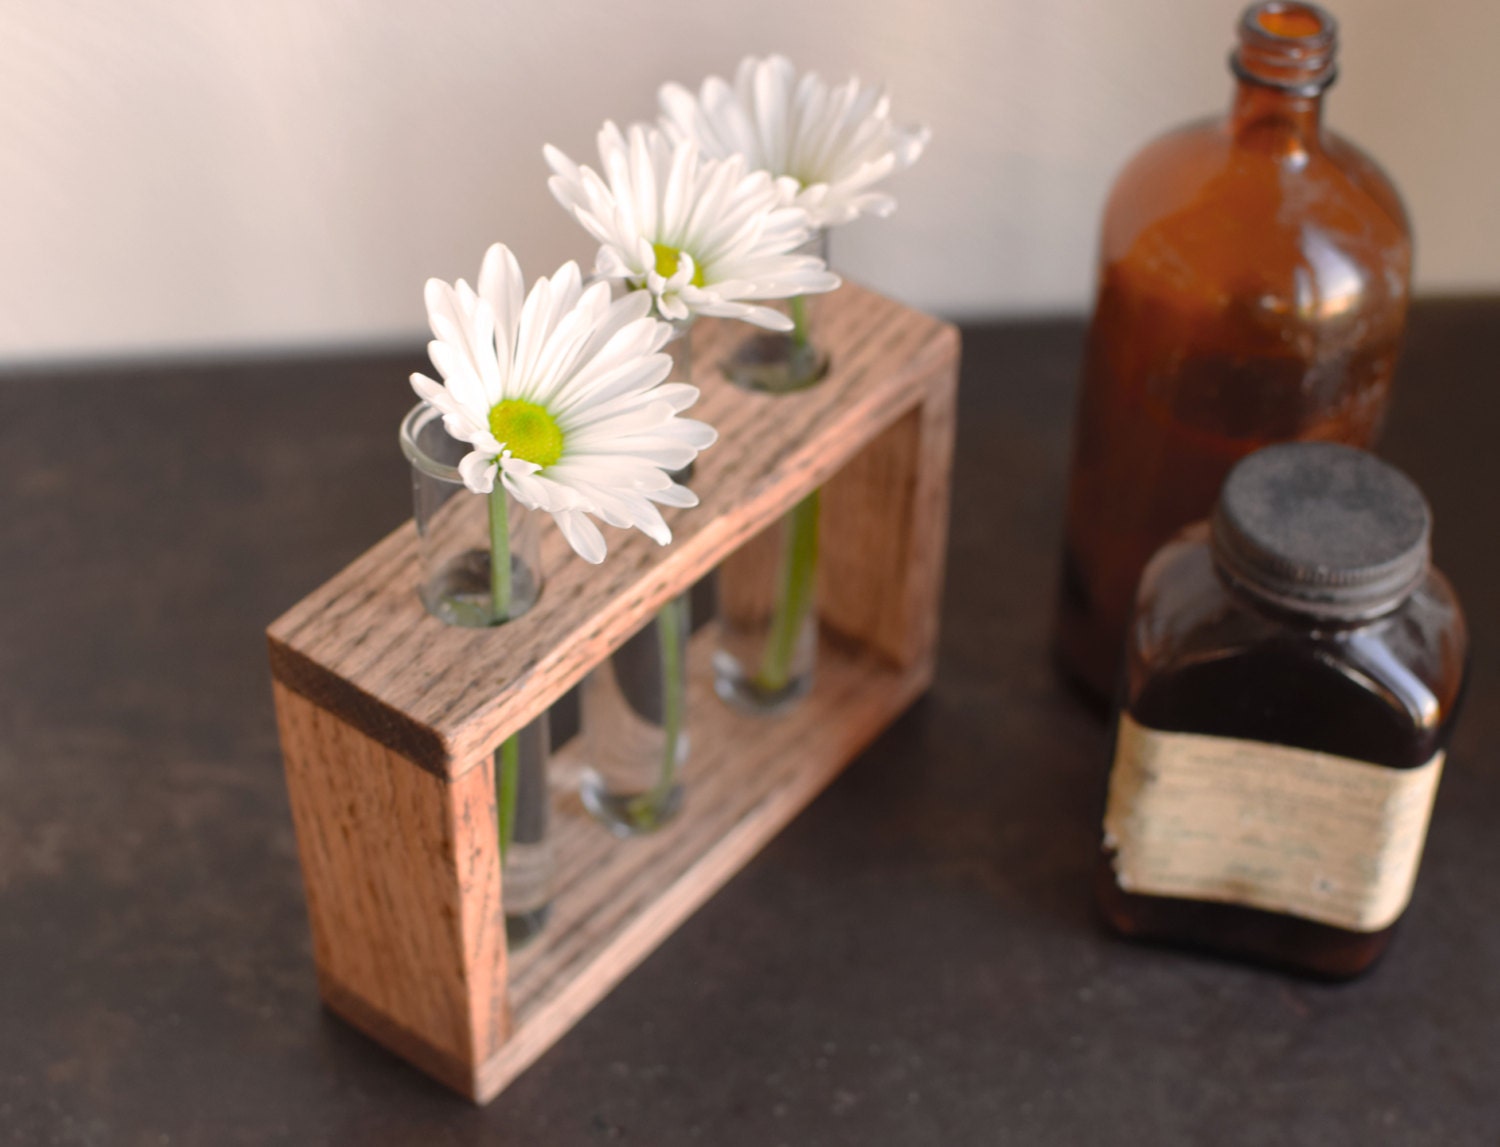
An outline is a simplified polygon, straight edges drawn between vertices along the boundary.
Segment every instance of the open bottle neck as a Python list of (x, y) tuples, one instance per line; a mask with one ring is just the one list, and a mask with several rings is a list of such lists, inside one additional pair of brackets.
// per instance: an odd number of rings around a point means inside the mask
[(1322, 95), (1337, 75), (1337, 26), (1332, 16), (1315, 5), (1291, 0), (1268, 0), (1247, 7), (1238, 26), (1238, 44), (1230, 58), (1231, 69), (1238, 79), (1230, 120), (1236, 139), (1261, 142), (1295, 153), (1316, 146), (1321, 128)]

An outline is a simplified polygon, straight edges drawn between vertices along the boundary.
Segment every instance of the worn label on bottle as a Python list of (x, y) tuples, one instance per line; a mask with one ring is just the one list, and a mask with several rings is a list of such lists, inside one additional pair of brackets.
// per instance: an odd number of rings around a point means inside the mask
[(1120, 888), (1131, 893), (1230, 903), (1296, 916), (1358, 932), (1378, 931), (1396, 921), (1411, 897), (1443, 762), (1442, 751), (1417, 769), (1394, 769), (1319, 752), (1226, 737), (1156, 731), (1140, 725), (1127, 714), (1121, 717), (1103, 831)]

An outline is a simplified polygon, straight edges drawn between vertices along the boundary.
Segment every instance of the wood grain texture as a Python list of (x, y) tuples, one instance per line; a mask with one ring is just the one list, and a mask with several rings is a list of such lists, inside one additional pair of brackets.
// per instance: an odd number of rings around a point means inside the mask
[(703, 503), (691, 511), (667, 511), (676, 541), (664, 550), (638, 533), (610, 532), (610, 557), (602, 567), (590, 567), (574, 556), (554, 529), (545, 530), (542, 562), (547, 584), (538, 605), (524, 617), (493, 631), (448, 627), (424, 613), (415, 595), (417, 563), (414, 528), (403, 526), (275, 622), (268, 632), (274, 677), (388, 748), (434, 772), (454, 777), (481, 763), (507, 733), (539, 715), (672, 596), (708, 572), (728, 553), (771, 523), (809, 490), (827, 481), (871, 441), (954, 377), (959, 342), (955, 328), (850, 284), (828, 302), (822, 327), (835, 364), (826, 381), (802, 393), (775, 397), (743, 393), (722, 381), (717, 368), (734, 326), (704, 321), (695, 332), (694, 377), (704, 394), (693, 413), (718, 427), (721, 441), (701, 457), (693, 485)]
[[(491, 1055), (506, 1037), (506, 955), (492, 769), (476, 769), (450, 783), (419, 768), (277, 683), (275, 702), (320, 981), (328, 1004), (451, 1085), (468, 1091), (473, 1064)], [(381, 1018), (375, 1031), (367, 1014)]]
[(947, 544), (950, 484), (957, 386), (956, 358), (949, 374), (934, 373), (925, 400), (853, 458), (824, 488), (820, 530), (819, 609), (821, 624), (903, 667), (930, 657), (936, 641)]

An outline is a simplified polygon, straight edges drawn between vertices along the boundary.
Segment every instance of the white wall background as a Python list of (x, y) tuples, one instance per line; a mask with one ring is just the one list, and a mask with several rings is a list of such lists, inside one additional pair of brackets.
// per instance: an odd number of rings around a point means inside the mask
[[(413, 339), (424, 329), (420, 287), (426, 276), (473, 278), (483, 247), (501, 238), (517, 249), (530, 276), (593, 253), (585, 236), (547, 195), (541, 144), (553, 141), (580, 161), (591, 157), (598, 122), (652, 116), (657, 83), (730, 72), (742, 53), (780, 50), (836, 79), (852, 71), (890, 84), (900, 119), (930, 123), (935, 139), (922, 163), (893, 182), (902, 207), (890, 221), (859, 222), (835, 236), (835, 261), (843, 271), (918, 304), (960, 317), (1086, 307), (1098, 216), (1110, 178), (1133, 149), (1167, 125), (1224, 108), (1231, 84), (1224, 65), (1240, 0), (535, 0), (0, 0), (0, 363), (180, 351), (263, 349)], [(1499, 2), (1483, 0), (1328, 0), (1342, 21), (1344, 73), (1331, 95), (1329, 121), (1378, 156), (1402, 189), (1416, 219), (1420, 289), (1448, 291), (1500, 288)]]

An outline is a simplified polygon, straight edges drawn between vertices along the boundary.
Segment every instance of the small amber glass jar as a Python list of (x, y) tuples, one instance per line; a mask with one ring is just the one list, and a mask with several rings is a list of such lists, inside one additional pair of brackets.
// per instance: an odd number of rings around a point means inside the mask
[(1098, 287), (1076, 416), (1057, 628), (1058, 656), (1072, 677), (1103, 699), (1116, 688), (1125, 627), (1141, 571), (1151, 555), (1185, 525), (1208, 516), (1222, 481), (1236, 461), (1265, 445), (1292, 440), (1326, 440), (1367, 448), (1374, 440), (1386, 409), (1406, 315), (1412, 252), (1408, 220), (1395, 188), (1368, 155), (1322, 125), (1323, 100), (1336, 71), (1337, 30), (1332, 16), (1312, 4), (1273, 0), (1252, 5), (1242, 16), (1231, 67), (1237, 82), (1228, 116), (1183, 127), (1152, 142), (1131, 160), (1112, 188), (1103, 218)]
[(1156, 554), (1144, 572), (1127, 638), (1127, 661), (1106, 813), (1098, 895), (1109, 922), (1126, 935), (1176, 942), (1329, 977), (1356, 976), (1381, 954), (1412, 893), (1444, 755), (1462, 693), (1468, 639), (1459, 603), (1429, 559), (1430, 515), (1421, 493), (1403, 474), (1365, 452), (1340, 445), (1303, 443), (1269, 447), (1240, 462), (1227, 480), (1211, 521), (1192, 526)]

